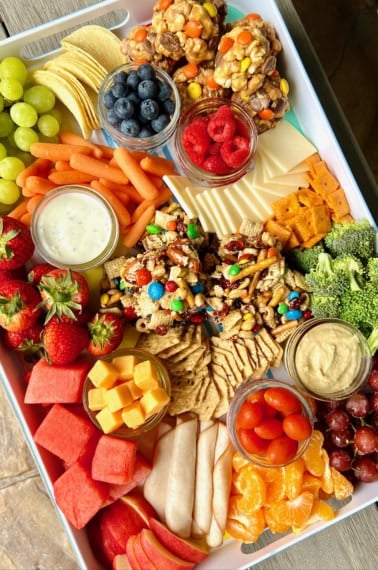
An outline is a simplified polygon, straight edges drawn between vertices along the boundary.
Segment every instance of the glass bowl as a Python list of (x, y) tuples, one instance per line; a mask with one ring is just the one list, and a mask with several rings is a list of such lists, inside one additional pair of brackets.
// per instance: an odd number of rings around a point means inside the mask
[[(144, 350), (136, 348), (125, 348), (114, 351), (109, 355), (100, 359), (111, 363), (115, 358), (128, 355), (136, 357), (139, 362), (150, 361), (157, 373), (158, 383), (161, 388), (163, 388), (169, 399), (171, 392), (171, 385), (168, 373), (160, 359)], [(110, 432), (104, 432), (113, 436), (123, 438), (127, 438), (139, 436), (149, 431), (158, 425), (167, 413), (169, 402), (159, 411), (149, 416), (143, 423), (136, 427), (132, 428), (123, 423), (118, 427)], [(84, 407), (90, 419), (99, 430), (104, 431), (101, 424), (96, 417), (101, 408), (94, 410), (89, 407), (89, 391), (95, 387), (95, 386), (88, 375), (84, 384), (82, 400)], [(127, 381), (119, 379), (112, 387), (119, 385)], [(134, 394), (136, 399), (140, 398), (141, 394)]]
[(109, 259), (118, 245), (119, 237), (119, 225), (115, 212), (108, 202), (96, 191), (80, 185), (67, 185), (55, 189), (48, 192), (39, 203), (33, 213), (31, 223), (31, 232), (37, 253), (47, 262), (57, 267), (66, 268), (82, 271), (97, 267)]
[[(136, 64), (128, 63), (117, 67), (108, 74), (104, 79), (99, 91), (98, 102), (98, 108), (101, 125), (104, 130), (118, 146), (140, 151), (151, 151), (166, 144), (174, 133), (180, 115), (181, 105), (180, 95), (172, 78), (163, 70), (157, 66), (151, 64), (147, 64), (153, 71), (158, 84), (166, 89), (165, 96), (173, 102), (173, 109), (165, 110), (166, 102), (154, 97), (158, 104), (159, 112), (169, 116), (169, 123), (160, 131), (150, 136), (140, 137), (137, 133), (134, 137), (124, 132), (122, 122), (137, 117), (141, 128), (148, 126), (152, 131), (151, 122), (143, 124), (139, 114), (141, 100), (135, 99), (135, 91), (138, 87), (125, 87), (126, 78), (132, 73), (137, 72), (141, 66)], [(117, 95), (121, 94), (118, 100), (131, 98), (134, 110), (132, 117), (125, 116), (122, 120), (119, 115), (115, 115), (113, 105), (115, 100), (113, 93), (114, 88)], [(124, 108), (120, 115), (128, 114)], [(122, 87), (124, 91), (124, 95), (122, 95)]]
[[(246, 382), (237, 389), (231, 402), (227, 415), (227, 427), (230, 439), (237, 452), (256, 465), (262, 467), (281, 467), (296, 461), (304, 452), (310, 442), (314, 420), (311, 408), (305, 397), (294, 387), (283, 381), (265, 378)], [(287, 400), (294, 402), (293, 414), (283, 411), (278, 411), (267, 405), (264, 398), (266, 391), (273, 388), (279, 390)], [(298, 414), (306, 419), (306, 431), (298, 430), (293, 440), (293, 431), (289, 432), (287, 427), (288, 418)], [(252, 416), (245, 416), (242, 424), (240, 410), (250, 403), (256, 407)], [(277, 449), (281, 449), (287, 445), (289, 446), (287, 454), (277, 453)], [(282, 426), (285, 426), (285, 433), (282, 432)], [(276, 451), (273, 451), (271, 445), (275, 447)], [(302, 432), (305, 436), (300, 439)]]
[(340, 319), (332, 318), (319, 318), (305, 321), (290, 336), (285, 347), (284, 358), (284, 364), (287, 372), (295, 385), (310, 396), (323, 401), (343, 400), (358, 390), (366, 381), (372, 366), (372, 359), (367, 341), (361, 332), (349, 323)]
[[(241, 178), (247, 171), (253, 167), (256, 152), (258, 137), (257, 130), (253, 120), (247, 112), (237, 102), (223, 98), (213, 97), (201, 99), (192, 104), (181, 116), (176, 129), (175, 138), (175, 147), (179, 163), (183, 173), (196, 182), (201, 185), (213, 187), (226, 185), (235, 182)], [(207, 154), (200, 154), (197, 164), (190, 158), (185, 148), (184, 135), (186, 129), (198, 119), (212, 116), (223, 106), (230, 108), (233, 112), (237, 127), (236, 134), (249, 139), (248, 150), (246, 155), (239, 166), (235, 168), (228, 166), (224, 174), (217, 174), (206, 170), (198, 165), (202, 162), (203, 158), (208, 159), (218, 145), (220, 154), (222, 151), (221, 146), (229, 144), (230, 136), (224, 142), (212, 143)]]

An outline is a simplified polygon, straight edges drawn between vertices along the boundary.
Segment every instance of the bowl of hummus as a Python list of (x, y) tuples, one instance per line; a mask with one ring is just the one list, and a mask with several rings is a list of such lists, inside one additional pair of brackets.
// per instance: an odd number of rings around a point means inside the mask
[(341, 400), (348, 397), (359, 389), (366, 381), (371, 370), (372, 360), (367, 342), (363, 334), (351, 324), (340, 319), (332, 318), (312, 319), (301, 324), (290, 337), (285, 347), (284, 364), (288, 374), (294, 383), (302, 390), (311, 396), (320, 400)]

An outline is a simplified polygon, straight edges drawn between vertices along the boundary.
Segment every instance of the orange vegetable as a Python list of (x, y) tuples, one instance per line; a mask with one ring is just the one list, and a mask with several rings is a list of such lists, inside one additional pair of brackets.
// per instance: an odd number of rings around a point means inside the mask
[(7, 214), (7, 216), (20, 220), (23, 215), (27, 212), (27, 204), (28, 200), (27, 199), (23, 199), (20, 203)]
[(258, 113), (259, 117), (263, 120), (270, 120), (274, 117), (274, 113), (271, 109), (267, 108), (262, 110)]
[(247, 30), (242, 30), (237, 36), (237, 42), (242, 46), (247, 46), (252, 42), (253, 38), (252, 34), (251, 32)]
[(79, 153), (73, 153), (70, 159), (70, 166), (76, 170), (90, 174), (97, 178), (105, 178), (119, 184), (128, 184), (128, 179), (124, 172), (119, 168), (110, 166), (107, 162), (102, 159), (99, 159)]
[(131, 219), (132, 223), (135, 223), (141, 215), (148, 207), (152, 205), (156, 210), (171, 199), (172, 194), (168, 187), (164, 186), (161, 190), (157, 199), (151, 200), (144, 200), (134, 211)]
[(56, 171), (60, 171), (73, 170), (69, 163), (69, 161), (59, 160), (57, 161), (56, 161), (54, 166)]
[(173, 162), (163, 157), (152, 155), (148, 155), (140, 161), (140, 165), (144, 171), (162, 177), (167, 174), (171, 174), (175, 171), (175, 166)]
[(194, 63), (189, 63), (182, 67), (182, 71), (187, 78), (193, 78), (197, 76), (199, 70), (198, 65), (197, 65)]
[(16, 179), (16, 184), (20, 187), (24, 187), (27, 176), (36, 175), (44, 176), (48, 171), (51, 165), (50, 160), (45, 158), (37, 158), (36, 160), (23, 170), (19, 174)]
[(127, 226), (130, 224), (131, 218), (130, 214), (125, 206), (117, 196), (108, 188), (102, 184), (97, 180), (93, 180), (91, 183), (91, 187), (102, 195), (109, 203), (112, 207), (117, 217), (120, 226)]
[(75, 145), (60, 143), (50, 143), (37, 141), (39, 142), (32, 143), (30, 147), (30, 152), (33, 156), (48, 159), (54, 162), (58, 160), (64, 160), (69, 161), (73, 153), (80, 153), (84, 155), (88, 155), (92, 153), (92, 149), (88, 146), (82, 145)]
[(43, 198), (43, 195), (39, 194), (36, 194), (28, 199), (26, 207), (27, 207), (27, 212), (31, 213), (32, 214), (39, 203)]
[(20, 218), (20, 221), (26, 225), (29, 226), (31, 222), (32, 215), (30, 212), (26, 211)]
[(138, 220), (129, 228), (126, 234), (123, 239), (123, 243), (125, 246), (130, 248), (135, 246), (138, 241), (142, 236), (144, 232), (146, 227), (152, 219), (154, 215), (155, 209), (154, 205), (149, 205), (140, 216)]
[(85, 146), (89, 147), (92, 151), (93, 155), (97, 158), (102, 158), (103, 153), (100, 147), (83, 138), (83, 137), (77, 134), (70, 131), (61, 131), (59, 134), (59, 139), (61, 143), (74, 145)]
[(138, 163), (132, 155), (129, 150), (123, 147), (115, 148), (114, 157), (117, 162), (119, 167), (128, 178), (135, 188), (144, 199), (153, 199), (158, 197), (158, 190), (151, 181)]
[(144, 42), (147, 36), (147, 30), (144, 28), (138, 28), (134, 31), (133, 35), (133, 39), (137, 42), (139, 43)]
[(229, 36), (222, 36), (222, 37), (219, 44), (218, 49), (220, 52), (220, 53), (224, 54), (231, 49), (234, 43), (234, 39)]
[(24, 187), (22, 189), (22, 194), (27, 197), (30, 197), (36, 194), (45, 194), (58, 186), (46, 178), (38, 176), (29, 176), (26, 180)]
[(77, 171), (71, 168), (71, 170), (60, 171), (56, 171), (49, 174), (48, 179), (52, 182), (57, 185), (77, 184), (81, 184), (86, 182), (90, 182), (96, 178), (93, 174), (89, 174), (84, 172)]
[(186, 33), (186, 35), (192, 38), (199, 38), (201, 35), (203, 27), (200, 21), (196, 20), (188, 20), (188, 22), (184, 25), (184, 29)]

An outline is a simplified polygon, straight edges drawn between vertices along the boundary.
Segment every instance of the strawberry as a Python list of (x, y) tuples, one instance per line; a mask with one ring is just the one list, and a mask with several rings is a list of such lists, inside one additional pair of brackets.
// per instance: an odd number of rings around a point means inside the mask
[(46, 324), (55, 314), (60, 321), (65, 316), (75, 320), (75, 311), (80, 312), (87, 304), (89, 300), (89, 288), (88, 283), (84, 276), (78, 272), (67, 269), (54, 269), (42, 276), (38, 286), (42, 299), (42, 306), (48, 311), (45, 321)]
[(64, 365), (69, 364), (75, 360), (81, 352), (88, 348), (89, 340), (89, 335), (87, 329), (74, 323), (56, 322), (50, 322), (45, 325), (42, 337), (43, 344), (47, 359), (51, 364), (58, 365)]
[(18, 350), (32, 355), (38, 353), (42, 347), (41, 338), (43, 327), (41, 323), (37, 321), (28, 328), (21, 331), (13, 331), (5, 330), (3, 336), (3, 340), (6, 347), (12, 350)]
[(32, 257), (34, 250), (34, 243), (32, 239), (30, 229), (23, 223), (15, 219), (8, 216), (0, 216), (0, 269), (5, 269), (7, 270), (20, 268)]
[(21, 279), (22, 280), (26, 278), (26, 271), (24, 266), (21, 267), (16, 269), (0, 269), (0, 282), (17, 279)]
[(40, 263), (35, 265), (29, 270), (27, 274), (27, 278), (28, 282), (37, 287), (42, 277), (49, 272), (57, 268), (52, 265), (48, 263)]
[(8, 280), (0, 283), (0, 325), (5, 329), (11, 331), (21, 331), (30, 327), (37, 321), (41, 313), (40, 304), (41, 299), (39, 293), (33, 286), (26, 282), (21, 280)]
[(123, 326), (123, 320), (118, 315), (107, 313), (97, 313), (88, 324), (89, 333), (91, 338), (88, 349), (91, 354), (97, 356), (102, 356), (111, 353), (118, 347), (122, 340), (124, 327)]

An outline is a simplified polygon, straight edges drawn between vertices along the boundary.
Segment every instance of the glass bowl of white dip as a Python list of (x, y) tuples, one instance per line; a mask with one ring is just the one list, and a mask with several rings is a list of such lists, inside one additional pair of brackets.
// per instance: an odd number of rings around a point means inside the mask
[(57, 267), (68, 268), (80, 271), (88, 270), (100, 265), (110, 258), (118, 244), (119, 238), (119, 225), (115, 212), (108, 202), (97, 192), (87, 187), (76, 185), (70, 185), (60, 187), (48, 192), (38, 205), (33, 214), (31, 222), (31, 233), (36, 249), (36, 253), (45, 261)]
[(284, 364), (287, 372), (294, 383), (303, 391), (316, 399), (325, 401), (343, 400), (358, 390), (366, 381), (370, 373), (372, 365), (372, 358), (366, 338), (358, 329), (349, 323), (340, 319), (332, 318), (320, 318), (307, 320), (299, 326), (289, 338), (285, 347), (284, 358)]

